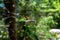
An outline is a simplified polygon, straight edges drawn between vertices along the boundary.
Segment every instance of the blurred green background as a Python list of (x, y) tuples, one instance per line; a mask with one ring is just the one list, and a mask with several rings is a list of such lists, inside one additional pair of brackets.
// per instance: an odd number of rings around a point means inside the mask
[[(25, 38), (26, 40), (52, 40), (52, 39), (54, 40), (53, 38), (57, 38), (57, 33), (50, 33), (49, 30), (51, 30), (51, 29), (60, 29), (60, 0), (30, 0), (28, 1), (28, 4), (26, 3), (26, 0), (16, 0), (16, 3), (15, 4), (16, 4), (16, 23), (17, 23), (17, 34), (18, 34), (18, 39), (21, 38), (22, 36), (25, 36)], [(9, 40), (8, 29), (4, 23), (4, 15), (5, 15), (5, 10), (4, 10), (4, 2), (3, 2), (4, 0), (0, 0), (0, 40)], [(27, 18), (29, 18), (29, 19), (34, 20), (32, 22), (26, 22), (27, 21), (26, 18), (24, 16), (26, 16), (27, 15)], [(22, 29), (22, 26), (24, 26), (25, 29)], [(20, 25), (21, 23), (25, 25)], [(25, 11), (27, 12), (25, 13)], [(26, 23), (25, 22), (26, 22)], [(26, 36), (25, 36), (26, 35)]]

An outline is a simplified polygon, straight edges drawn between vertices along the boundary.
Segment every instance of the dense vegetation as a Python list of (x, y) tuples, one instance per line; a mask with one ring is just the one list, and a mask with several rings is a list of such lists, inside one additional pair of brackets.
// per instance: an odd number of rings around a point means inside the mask
[[(28, 40), (49, 40), (51, 38), (55, 37), (56, 38), (57, 37), (56, 34), (52, 34), (48, 31), (51, 29), (55, 29), (53, 28), (58, 29), (60, 29), (60, 1), (58, 0), (16, 0), (16, 17), (17, 29), (18, 39), (22, 39), (23, 40), (23, 39)], [(1, 19), (2, 18), (0, 21), (0, 35), (1, 37), (2, 35), (1, 40), (8, 40), (9, 38), (8, 33), (8, 29), (9, 28), (5, 27), (4, 20), (5, 12), (3, 8), (2, 9), (0, 12), (1, 16), (2, 15)], [(0, 3), (2, 3), (1, 1)]]

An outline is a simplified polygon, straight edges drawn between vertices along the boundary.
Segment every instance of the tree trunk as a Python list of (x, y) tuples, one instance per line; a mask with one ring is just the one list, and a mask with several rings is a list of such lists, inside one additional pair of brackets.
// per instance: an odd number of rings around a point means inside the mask
[(5, 24), (9, 25), (8, 29), (9, 33), (10, 40), (17, 40), (17, 36), (16, 29), (16, 19), (15, 15), (16, 17), (15, 8), (15, 0), (4, 0), (5, 7), (6, 11), (5, 20)]

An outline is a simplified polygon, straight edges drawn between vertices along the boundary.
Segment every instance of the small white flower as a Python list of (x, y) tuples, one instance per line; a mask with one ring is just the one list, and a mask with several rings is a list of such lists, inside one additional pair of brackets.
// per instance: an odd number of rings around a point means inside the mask
[(14, 3), (13, 6), (14, 7), (15, 7)]
[(0, 39), (2, 36), (3, 35), (0, 35)]
[(4, 31), (1, 31), (2, 34)]

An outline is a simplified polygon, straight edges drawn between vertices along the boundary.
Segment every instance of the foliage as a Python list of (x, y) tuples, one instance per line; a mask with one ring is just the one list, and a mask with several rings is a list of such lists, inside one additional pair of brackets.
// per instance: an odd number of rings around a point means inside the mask
[[(60, 1), (58, 0), (29, 0), (27, 5), (29, 6), (26, 6), (26, 0), (17, 0), (19, 1), (16, 0), (16, 6), (17, 4), (16, 9), (16, 13), (18, 14), (16, 18), (17, 20), (17, 33), (19, 37), (22, 36), (23, 36), (25, 35), (23, 34), (28, 35), (24, 37), (26, 38), (27, 37), (28, 40), (30, 39), (31, 40), (48, 40), (49, 38), (56, 37), (56, 34), (52, 34), (48, 31), (51, 29), (56, 28), (60, 28)], [(26, 22), (26, 17), (24, 16), (28, 15), (26, 16), (32, 20), (37, 20), (34, 22)], [(22, 29), (23, 27), (23, 25), (25, 29), (26, 30)], [(5, 35), (3, 32), (2, 35)], [(22, 22), (24, 24), (21, 25)], [(27, 8), (27, 9), (26, 10), (26, 8)], [(2, 25), (2, 24), (1, 23), (1, 25)], [(22, 25), (22, 28), (21, 27)], [(33, 38), (32, 39), (32, 37), (33, 37)]]
[[(47, 38), (47, 37), (49, 38), (52, 37), (51, 34), (49, 33), (49, 31), (51, 28), (56, 28), (58, 24), (58, 22), (56, 21), (57, 19), (55, 20), (55, 18), (58, 18), (59, 17), (59, 13), (56, 13), (59, 12), (59, 7), (57, 8), (57, 6), (56, 5), (58, 5), (59, 6), (58, 2), (59, 3), (58, 1), (52, 1), (52, 0), (50, 1), (50, 0), (42, 0), (42, 1), (38, 0), (36, 1), (36, 0), (31, 0), (29, 1), (29, 5), (27, 6), (29, 10), (27, 10), (28, 14), (31, 17), (31, 19), (36, 20), (36, 24), (35, 24), (35, 27), (31, 26), (32, 24), (30, 23), (31, 25), (29, 25), (29, 28), (27, 28), (28, 26), (26, 26), (26, 30), (28, 29), (29, 30), (31, 28), (31, 30), (30, 31), (26, 31), (26, 32), (30, 33), (29, 36), (30, 34), (33, 34), (31, 37), (33, 36), (36, 35), (38, 40), (40, 40), (40, 37), (38, 36), (45, 35), (45, 36), (43, 36), (43, 38)], [(24, 13), (22, 13), (22, 10), (24, 10), (24, 8), (26, 5), (25, 4), (26, 4), (26, 1), (25, 0), (20, 1), (19, 5), (20, 7), (19, 8), (20, 8), (20, 11), (19, 12), (20, 12), (20, 15), (24, 15)], [(35, 30), (34, 30), (35, 34), (33, 34), (33, 31), (31, 27), (35, 28)], [(46, 34), (49, 34), (49, 35), (46, 35)], [(23, 16), (22, 18), (25, 17)], [(42, 33), (40, 34), (40, 33)], [(57, 2), (57, 3), (56, 3)], [(51, 4), (52, 4), (52, 5)], [(22, 14), (21, 14), (22, 13)], [(48, 30), (48, 31), (47, 31)], [(33, 39), (34, 39), (34, 38)]]

